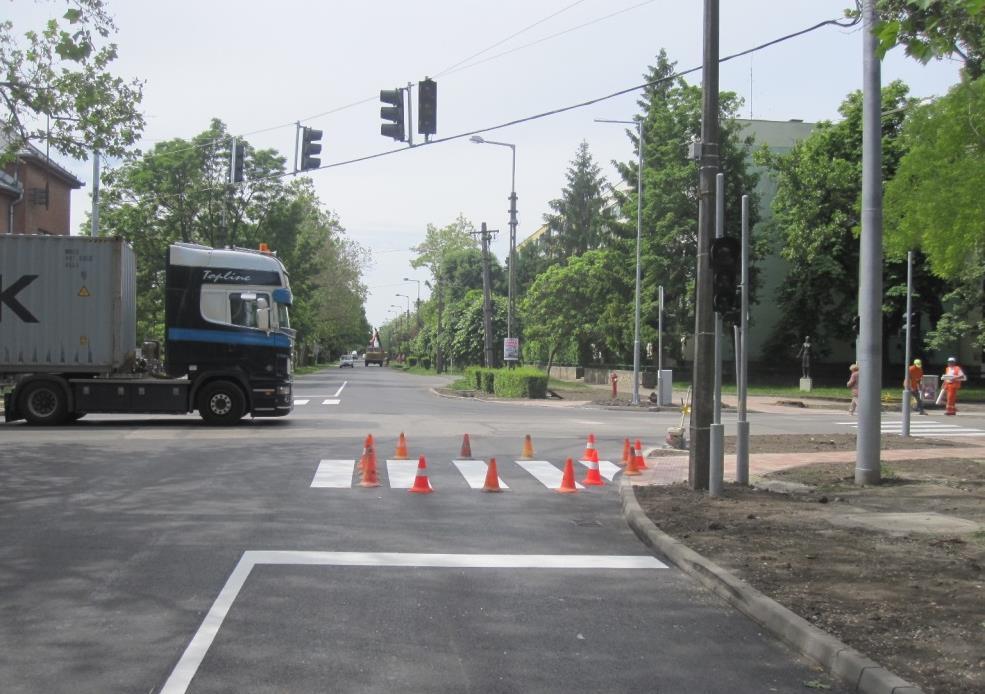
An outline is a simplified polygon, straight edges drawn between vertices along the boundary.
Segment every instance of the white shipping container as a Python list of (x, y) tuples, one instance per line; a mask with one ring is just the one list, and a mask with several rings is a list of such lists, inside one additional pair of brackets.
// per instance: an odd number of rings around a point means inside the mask
[(122, 239), (66, 236), (20, 235), (0, 234), (0, 374), (21, 372), (110, 373), (131, 362), (136, 348), (135, 259), (132, 247)]

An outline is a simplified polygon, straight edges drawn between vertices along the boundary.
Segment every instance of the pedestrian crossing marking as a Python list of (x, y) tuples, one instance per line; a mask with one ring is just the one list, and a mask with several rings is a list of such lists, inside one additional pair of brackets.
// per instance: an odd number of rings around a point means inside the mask
[(414, 460), (392, 460), (388, 459), (386, 462), (390, 488), (395, 488), (408, 489), (412, 487), (417, 473), (418, 465), (418, 461)]
[(354, 460), (326, 459), (320, 461), (311, 484), (311, 488), (351, 488), (355, 462)]
[[(563, 476), (563, 472), (548, 461), (534, 460), (530, 461), (514, 461), (536, 479), (549, 488), (554, 489), (559, 488), (561, 484)], [(576, 487), (580, 489), (585, 489), (582, 485), (576, 482)]]
[[(601, 476), (610, 482), (613, 481), (615, 474), (622, 471), (622, 468), (608, 461), (599, 461), (599, 471)], [(590, 467), (589, 461), (582, 460), (580, 464)]]
[[(972, 437), (985, 436), (985, 430), (962, 426), (945, 422), (937, 422), (920, 419), (910, 421), (910, 436), (930, 438), (961, 437)], [(880, 424), (880, 433), (885, 434), (900, 434), (902, 427), (902, 421), (888, 421), (882, 420)], [(857, 429), (859, 422), (839, 422), (842, 424)]]
[(306, 405), (311, 401), (308, 399), (295, 399), (293, 404), (296, 406)]
[[(471, 489), (482, 489), (485, 484), (485, 480), (488, 468), (487, 463), (481, 460), (453, 460), (452, 462), (458, 469), (468, 484)], [(508, 489), (508, 485), (499, 477), (499, 487), (504, 489)]]
[(339, 405), (341, 401), (338, 399), (327, 399), (322, 402), (322, 405)]

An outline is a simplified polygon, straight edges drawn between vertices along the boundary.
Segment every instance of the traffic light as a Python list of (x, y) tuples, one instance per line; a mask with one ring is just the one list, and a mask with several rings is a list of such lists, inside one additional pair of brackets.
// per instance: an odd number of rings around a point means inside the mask
[(852, 325), (853, 333), (858, 336), (860, 332), (860, 316), (856, 314), (853, 318)]
[(243, 181), (244, 177), (245, 143), (239, 141), (234, 138), (231, 154), (231, 162), (230, 179), (232, 183), (238, 183)]
[(324, 131), (304, 126), (302, 130), (301, 164), (300, 167), (301, 171), (320, 168), (321, 162), (320, 158), (316, 155), (320, 154), (322, 147), (320, 143)]
[(390, 105), (381, 107), (380, 115), (383, 120), (389, 122), (381, 125), (381, 135), (390, 137), (396, 141), (405, 141), (404, 118), (404, 89), (380, 90), (380, 101)]
[(436, 133), (436, 110), (437, 88), (436, 82), (428, 78), (418, 83), (419, 96), (418, 111), (419, 118), (418, 125), (418, 133), (426, 135), (432, 135)]
[(722, 237), (712, 240), (710, 252), (710, 257), (713, 279), (713, 305), (715, 312), (722, 314), (733, 313), (738, 307), (737, 292), (741, 270), (740, 265), (741, 247), (738, 239), (726, 237)]

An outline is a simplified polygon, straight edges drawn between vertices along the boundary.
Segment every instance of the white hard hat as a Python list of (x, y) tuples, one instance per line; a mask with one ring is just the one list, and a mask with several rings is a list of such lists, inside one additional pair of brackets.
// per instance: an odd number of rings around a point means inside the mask
[(949, 357), (947, 361), (950, 362), (955, 362), (957, 361), (955, 357)]

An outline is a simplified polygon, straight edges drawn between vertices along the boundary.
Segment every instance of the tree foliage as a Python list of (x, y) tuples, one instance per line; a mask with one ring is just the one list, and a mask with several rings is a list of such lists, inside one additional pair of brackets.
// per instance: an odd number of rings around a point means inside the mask
[(144, 125), (144, 119), (138, 108), (143, 95), (140, 81), (127, 82), (111, 73), (108, 67), (117, 57), (117, 45), (106, 41), (117, 30), (102, 0), (67, 0), (68, 8), (60, 19), (51, 19), (39, 30), (28, 30), (18, 37), (11, 21), (0, 22), (0, 99), (6, 107), (0, 117), (0, 139), (5, 140), (0, 160), (8, 159), (28, 142), (48, 144), (56, 151), (77, 159), (86, 159), (89, 151), (97, 150), (113, 156), (125, 155), (136, 141)]
[(932, 103), (911, 109), (903, 130), (903, 138), (907, 148), (894, 179), (887, 184), (885, 200), (887, 247), (898, 255), (910, 249), (919, 249), (927, 256), (933, 274), (949, 282), (951, 289), (943, 301), (947, 310), (930, 337), (930, 345), (940, 349), (964, 335), (969, 335), (981, 347), (985, 348), (985, 320), (973, 321), (969, 316), (980, 315), (985, 299), (982, 290), (985, 273), (985, 150), (985, 77), (971, 82), (965, 81), (953, 87), (947, 95)]
[(566, 174), (567, 183), (561, 192), (561, 197), (548, 202), (552, 212), (544, 215), (544, 220), (547, 226), (546, 256), (553, 261), (562, 261), (574, 255), (578, 255), (601, 247), (609, 241), (614, 218), (610, 203), (606, 196), (607, 183), (601, 174), (601, 170), (591, 156), (587, 142), (582, 140)]

